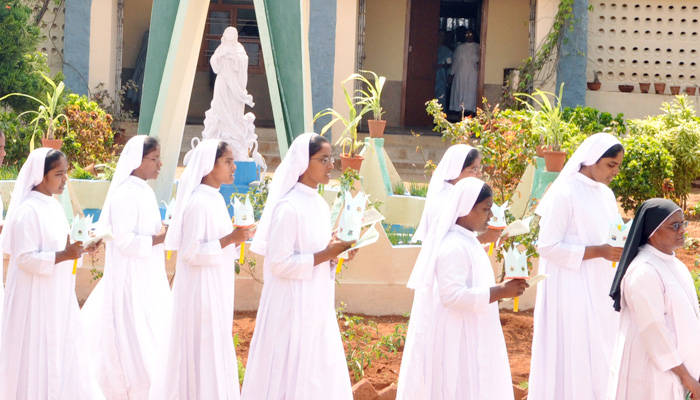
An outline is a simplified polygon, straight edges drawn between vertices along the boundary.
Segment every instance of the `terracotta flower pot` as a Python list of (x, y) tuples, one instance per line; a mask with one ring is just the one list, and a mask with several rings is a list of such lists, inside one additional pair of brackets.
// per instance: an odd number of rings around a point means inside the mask
[(587, 86), (588, 90), (595, 91), (599, 90), (601, 87), (602, 83), (600, 82), (587, 82)]
[(368, 119), (369, 135), (372, 138), (382, 138), (385, 130), (386, 124), (386, 120), (376, 120), (370, 119), (369, 121)]
[(648, 93), (651, 85), (650, 83), (639, 83), (640, 91), (642, 93)]
[(665, 83), (654, 83), (654, 89), (656, 94), (664, 94), (665, 89), (666, 85)]
[(340, 159), (341, 157), (341, 170), (344, 171), (349, 168), (359, 172), (364, 157), (360, 156), (351, 157), (345, 154), (341, 154)]
[(536, 151), (537, 158), (538, 157), (544, 157), (545, 146), (544, 146), (539, 145), (535, 147)]
[(60, 151), (62, 146), (62, 140), (60, 139), (43, 139), (41, 140), (42, 144), (42, 147), (55, 149)]
[(697, 87), (693, 86), (687, 86), (686, 88), (686, 92), (689, 96), (693, 96), (697, 93), (696, 92)]
[(546, 170), (549, 172), (561, 172), (566, 160), (567, 153), (563, 151), (557, 151), (545, 150), (544, 153), (545, 162)]
[(678, 95), (680, 92), (680, 86), (670, 86), (670, 90), (672, 95)]

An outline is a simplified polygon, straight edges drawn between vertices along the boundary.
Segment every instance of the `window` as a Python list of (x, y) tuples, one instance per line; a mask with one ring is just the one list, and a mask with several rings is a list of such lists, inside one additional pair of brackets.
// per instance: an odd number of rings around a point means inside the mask
[(238, 30), (239, 41), (245, 49), (249, 58), (249, 73), (263, 73), (264, 69), (258, 27), (252, 0), (210, 0), (210, 4), (198, 64), (198, 70), (209, 71), (209, 60), (220, 43), (224, 30), (231, 25)]

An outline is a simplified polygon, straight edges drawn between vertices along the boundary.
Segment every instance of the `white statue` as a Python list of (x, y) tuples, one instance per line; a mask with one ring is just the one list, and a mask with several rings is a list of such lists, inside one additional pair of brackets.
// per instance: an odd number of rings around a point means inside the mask
[(247, 92), (248, 57), (244, 48), (238, 41), (238, 31), (233, 27), (227, 27), (224, 32), (220, 44), (215, 51), (210, 60), (213, 71), (217, 74), (211, 107), (205, 114), (203, 139), (222, 139), (229, 143), (236, 161), (251, 161), (251, 153), (258, 167), (266, 169), (265, 161), (257, 151), (257, 137), (254, 124), (255, 116), (252, 112), (244, 113), (246, 105), (254, 107), (253, 97)]

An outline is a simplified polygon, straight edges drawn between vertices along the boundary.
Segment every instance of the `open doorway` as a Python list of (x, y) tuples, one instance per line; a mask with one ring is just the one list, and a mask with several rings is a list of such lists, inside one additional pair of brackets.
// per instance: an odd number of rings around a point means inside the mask
[[(401, 124), (407, 127), (430, 126), (432, 121), (425, 111), (425, 103), (431, 99), (441, 96), (444, 110), (455, 109), (460, 110), (463, 101), (456, 107), (450, 107), (451, 85), (446, 81), (456, 48), (460, 41), (469, 40), (476, 44), (478, 55), (471, 57), (476, 75), (476, 82), (470, 86), (475, 92), (471, 96), (477, 100), (475, 106), (479, 106), (483, 93), (484, 62), (477, 62), (472, 59), (483, 60), (485, 53), (486, 14), (489, 0), (409, 0), (406, 25), (406, 43), (404, 68)], [(470, 39), (465, 39), (464, 31), (465, 27), (472, 34)], [(461, 117), (461, 111), (447, 113), (457, 118)]]

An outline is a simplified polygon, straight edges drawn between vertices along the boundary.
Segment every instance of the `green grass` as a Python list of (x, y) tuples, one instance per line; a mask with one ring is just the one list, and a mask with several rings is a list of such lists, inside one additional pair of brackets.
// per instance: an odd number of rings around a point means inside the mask
[(404, 183), (402, 181), (398, 181), (394, 183), (393, 182), (392, 191), (393, 189), (393, 194), (398, 195), (406, 195), (407, 193)]
[(17, 166), (4, 166), (0, 168), (0, 180), (16, 180), (19, 172), (19, 167)]
[(418, 183), (414, 181), (411, 181), (408, 189), (411, 196), (423, 197), (427, 197), (428, 185), (423, 183)]

